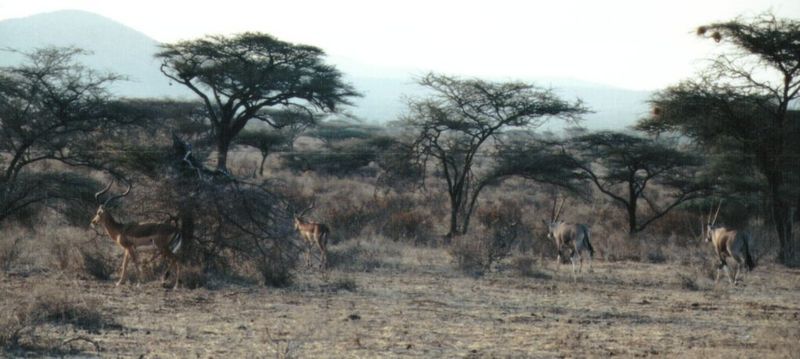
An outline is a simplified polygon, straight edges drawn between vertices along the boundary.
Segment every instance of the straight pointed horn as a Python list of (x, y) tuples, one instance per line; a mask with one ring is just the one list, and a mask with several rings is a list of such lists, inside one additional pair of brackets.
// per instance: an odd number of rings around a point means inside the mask
[(97, 203), (100, 204), (100, 196), (107, 192), (111, 187), (113, 184), (114, 180), (112, 178), (112, 180), (104, 189), (100, 191), (95, 193), (94, 197), (95, 197)]
[(709, 213), (705, 217), (706, 223), (707, 225), (711, 225), (712, 224), (711, 222), (712, 214), (714, 209), (713, 208), (713, 203), (712, 205), (709, 209)]
[(126, 196), (130, 193), (132, 186), (129, 182), (127, 185), (128, 186), (126, 191), (123, 193), (119, 195), (113, 196), (106, 200), (103, 204), (103, 206), (105, 206), (113, 200), (119, 198)]
[(557, 213), (556, 211), (554, 222), (558, 220), (562, 212), (564, 206), (567, 200), (565, 197), (562, 201), (560, 206), (559, 207)]
[(711, 223), (713, 225), (715, 224), (721, 207), (722, 201), (721, 199), (718, 205), (718, 206), (718, 207)]

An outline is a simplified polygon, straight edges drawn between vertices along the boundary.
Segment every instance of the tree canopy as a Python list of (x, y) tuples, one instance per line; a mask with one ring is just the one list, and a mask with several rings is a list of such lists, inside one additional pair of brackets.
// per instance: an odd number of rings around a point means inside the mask
[(106, 89), (107, 85), (121, 78), (113, 74), (101, 74), (88, 69), (76, 62), (74, 58), (86, 52), (73, 48), (51, 48), (40, 49), (24, 54), (27, 60), (23, 65), (0, 69), (0, 223), (9, 216), (50, 201), (90, 198), (95, 182), (74, 173), (30, 170), (34, 165), (49, 161), (56, 161), (71, 166), (98, 166), (95, 156), (97, 143), (103, 138), (103, 132), (112, 130), (119, 122), (109, 109), (110, 96)]
[(424, 98), (409, 101), (409, 112), (402, 123), (416, 133), (412, 147), (422, 163), (434, 162), (445, 181), (450, 202), (450, 222), (448, 238), (465, 233), (468, 229), (470, 217), (482, 188), (496, 177), (475, 171), (475, 163), (487, 141), (496, 141), (503, 131), (515, 128), (534, 129), (542, 125), (552, 118), (559, 118), (569, 121), (577, 121), (580, 115), (587, 111), (579, 101), (572, 103), (562, 100), (550, 90), (541, 89), (530, 84), (519, 82), (490, 82), (474, 79), (464, 79), (431, 73), (421, 78), (419, 84), (431, 90), (433, 94)]
[(291, 125), (285, 121), (287, 117), (276, 117), (274, 112), (266, 111), (274, 107), (295, 109), (311, 114), (317, 111), (335, 112), (343, 105), (350, 104), (349, 99), (359, 95), (352, 86), (344, 82), (341, 73), (334, 67), (323, 62), (324, 52), (316, 47), (285, 42), (263, 33), (245, 33), (229, 37), (215, 36), (163, 45), (156, 57), (162, 61), (161, 70), (168, 78), (187, 87), (201, 99), (207, 111), (217, 146), (217, 169), (227, 170), (227, 154), (232, 140), (250, 120), (261, 120), (277, 128)]
[(800, 97), (800, 21), (778, 18), (771, 14), (764, 14), (748, 19), (738, 18), (730, 21), (708, 24), (698, 28), (697, 35), (728, 46), (712, 60), (710, 66), (695, 79), (688, 80), (659, 92), (652, 98), (653, 114), (639, 123), (638, 127), (653, 133), (675, 131), (694, 139), (707, 150), (718, 153), (734, 151), (742, 154), (738, 162), (725, 167), (737, 167), (739, 173), (749, 174), (752, 167), (763, 177), (765, 196), (769, 201), (781, 248), (780, 260), (787, 265), (800, 265), (800, 243), (793, 234), (793, 222), (798, 220), (797, 209), (800, 204), (800, 170), (797, 165), (800, 160), (800, 116), (791, 107)]
[[(702, 162), (700, 157), (653, 140), (624, 133), (605, 131), (580, 136), (572, 140), (572, 145), (577, 157), (577, 164), (599, 191), (626, 209), (629, 225), (628, 232), (632, 234), (642, 231), (646, 226), (663, 216), (679, 204), (705, 195), (708, 186), (698, 172)], [(648, 216), (641, 218), (640, 201), (646, 204)], [(659, 190), (652, 190), (653, 185), (659, 186)]]

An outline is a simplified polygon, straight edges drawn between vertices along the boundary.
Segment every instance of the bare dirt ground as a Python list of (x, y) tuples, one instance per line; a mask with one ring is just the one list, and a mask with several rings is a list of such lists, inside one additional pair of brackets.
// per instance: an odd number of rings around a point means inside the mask
[[(115, 286), (113, 281), (82, 280), (60, 274), (0, 274), (0, 308), (9, 308), (54, 290), (92, 304), (116, 324), (90, 332), (67, 325), (42, 324), (21, 341), (29, 347), (60, 348), (56, 353), (88, 357), (179, 358), (324, 357), (538, 357), (653, 356), (686, 357), (797, 357), (800, 353), (800, 272), (765, 263), (746, 276), (737, 288), (722, 281), (715, 286), (712, 279), (680, 265), (595, 261), (594, 270), (573, 282), (567, 265), (557, 271), (550, 261), (534, 276), (522, 276), (506, 268), (475, 279), (454, 270), (444, 249), (408, 249), (390, 263), (367, 272), (335, 269), (324, 277), (311, 271), (300, 274), (292, 287), (283, 289), (227, 284), (218, 289), (166, 290), (156, 282)], [(37, 356), (55, 353), (19, 350), (0, 352), (0, 356)], [(85, 338), (66, 343), (62, 341), (73, 338)]]

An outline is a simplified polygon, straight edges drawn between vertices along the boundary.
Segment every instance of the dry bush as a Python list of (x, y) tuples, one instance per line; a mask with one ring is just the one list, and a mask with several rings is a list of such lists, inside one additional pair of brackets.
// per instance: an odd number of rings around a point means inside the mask
[(180, 277), (182, 287), (188, 289), (207, 288), (210, 282), (207, 274), (200, 268), (196, 266), (182, 266), (181, 269), (181, 279)]
[(359, 178), (340, 178), (322, 177), (317, 174), (311, 174), (290, 180), (286, 187), (285, 195), (293, 208), (303, 209), (313, 202), (315, 206), (312, 212), (308, 214), (309, 219), (324, 223), (331, 229), (331, 245), (367, 235), (375, 235), (384, 236), (393, 240), (418, 244), (430, 244), (435, 238), (432, 210), (430, 196), (416, 193), (396, 193), (390, 190), (383, 192), (377, 192), (373, 181)]
[(676, 273), (680, 287), (686, 290), (697, 291), (701, 289), (701, 288), (696, 279), (695, 275), (679, 272)]
[(82, 329), (94, 331), (105, 327), (109, 325), (117, 325), (111, 320), (106, 318), (97, 308), (100, 308), (99, 302), (80, 298), (75, 298), (70, 296), (65, 292), (58, 289), (54, 289), (36, 293), (35, 299), (22, 308), (16, 315), (21, 318), (26, 318), (28, 322), (35, 324), (47, 322), (57, 324), (70, 324)]
[(435, 238), (432, 217), (428, 203), (419, 203), (425, 200), (410, 194), (389, 194), (375, 198), (372, 202), (377, 216), (373, 225), (378, 233), (396, 241), (401, 241), (414, 244), (430, 244)]
[(294, 275), (293, 270), (296, 264), (291, 259), (278, 253), (266, 254), (262, 259), (255, 262), (256, 269), (259, 274), (263, 284), (268, 286), (280, 288), (289, 286), (293, 283)]
[(528, 237), (531, 235), (523, 224), (523, 211), (522, 206), (518, 201), (502, 199), (480, 207), (477, 213), (478, 222), (487, 229), (491, 236), (489, 245), (491, 253), (495, 260), (499, 260), (508, 256), (512, 250), (518, 247), (518, 239), (523, 236)]
[(111, 318), (99, 311), (100, 303), (96, 300), (90, 300), (72, 295), (58, 288), (43, 288), (32, 293), (30, 299), (18, 305), (14, 308), (6, 308), (0, 316), (0, 347), (7, 349), (14, 348), (20, 345), (20, 341), (27, 336), (34, 337), (33, 333), (37, 326), (47, 323), (58, 325), (68, 325), (94, 333), (106, 328), (119, 328), (120, 326)]
[(345, 195), (341, 195), (328, 202), (328, 206), (323, 211), (324, 222), (331, 228), (331, 238), (333, 244), (360, 236), (364, 228), (376, 215), (373, 209), (368, 207), (364, 202), (360, 203)]
[(640, 241), (640, 246), (639, 246), (641, 253), (639, 257), (645, 260), (650, 263), (658, 264), (667, 262), (667, 257), (664, 251), (664, 241), (660, 241), (655, 238), (651, 236), (643, 237), (645, 236), (640, 236), (639, 239), (630, 239)]
[(83, 262), (79, 249), (68, 239), (55, 239), (50, 245), (49, 250), (52, 262), (55, 266), (56, 269), (66, 273), (80, 273), (83, 265), (82, 260)]
[(9, 308), (0, 308), (0, 335), (0, 348), (9, 349), (17, 347), (19, 342), (25, 331), (29, 331), (31, 330), (26, 322), (21, 318), (17, 317), (16, 311)]
[(536, 261), (536, 259), (530, 256), (519, 255), (511, 258), (511, 267), (516, 274), (525, 277), (539, 279), (552, 279), (551, 275), (541, 269)]
[(635, 238), (631, 238), (627, 233), (619, 232), (611, 232), (606, 236), (592, 236), (593, 244), (598, 243), (594, 248), (601, 248), (602, 258), (607, 261), (623, 261), (627, 260), (634, 261), (640, 261), (642, 252), (641, 247), (641, 242)]
[(326, 224), (331, 230), (329, 241), (333, 244), (359, 236), (367, 224), (373, 221), (376, 215), (375, 210), (370, 205), (372, 194), (365, 185), (354, 180), (348, 180), (332, 178), (322, 178), (316, 175), (308, 175), (301, 179), (296, 179), (289, 181), (283, 194), (287, 199), (292, 212), (297, 212), (306, 208), (309, 204), (314, 203), (313, 212), (304, 214), (311, 220)]
[(329, 268), (355, 270), (369, 272), (378, 267), (380, 264), (374, 261), (366, 260), (363, 249), (359, 241), (350, 241), (339, 245), (335, 248), (329, 248), (328, 253), (328, 264)]
[(21, 248), (20, 243), (23, 237), (17, 236), (12, 238), (13, 237), (0, 238), (0, 270), (5, 271), (9, 271), (14, 263), (17, 261), (21, 253)]
[(678, 245), (685, 245), (694, 241), (702, 235), (702, 225), (699, 216), (688, 211), (675, 209), (649, 225), (646, 230), (648, 234), (652, 235), (654, 238), (668, 240)]
[(325, 286), (325, 289), (329, 291), (336, 292), (342, 291), (355, 292), (358, 287), (356, 280), (354, 278), (347, 276), (342, 276), (329, 281)]
[(79, 250), (82, 260), (82, 271), (92, 277), (99, 280), (110, 280), (115, 270), (115, 266), (112, 258), (95, 248), (94, 249), (86, 248), (80, 248)]
[(346, 242), (329, 249), (328, 258), (329, 267), (347, 270), (366, 272), (370, 272), (378, 268), (386, 267), (388, 258), (396, 258), (402, 255), (398, 249), (377, 237), (374, 241), (355, 240)]
[(522, 223), (523, 219), (522, 205), (518, 201), (502, 200), (481, 206), (476, 214), (477, 225), (473, 227), (468, 234), (453, 239), (453, 244), (449, 250), (459, 269), (468, 274), (478, 275), (491, 269), (492, 265), (497, 263), (510, 255), (514, 249), (519, 248), (519, 238), (523, 235), (528, 238), (530, 234)]
[(491, 266), (484, 239), (479, 234), (475, 234), (474, 229), (472, 234), (467, 235), (455, 238), (448, 251), (455, 262), (456, 267), (464, 273), (475, 276), (480, 276)]
[(429, 215), (409, 209), (409, 212), (393, 212), (389, 214), (388, 219), (383, 227), (381, 233), (391, 239), (404, 242), (416, 244), (428, 244), (432, 242), (433, 224)]
[[(76, 244), (74, 239), (66, 238), (61, 238), (51, 242), (49, 249), (51, 263), (60, 271), (69, 275), (80, 276), (87, 275), (88, 277), (100, 280), (110, 280), (116, 268), (116, 259), (105, 253), (96, 246), (88, 244)], [(132, 275), (138, 275), (135, 271)]]

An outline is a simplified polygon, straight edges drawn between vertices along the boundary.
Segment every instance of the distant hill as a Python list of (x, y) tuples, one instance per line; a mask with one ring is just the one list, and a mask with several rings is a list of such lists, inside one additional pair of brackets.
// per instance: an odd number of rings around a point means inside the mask
[[(117, 95), (131, 97), (188, 96), (188, 91), (175, 86), (170, 86), (167, 80), (159, 71), (159, 63), (152, 56), (157, 50), (158, 42), (135, 30), (107, 18), (87, 12), (67, 10), (36, 15), (24, 18), (4, 20), (0, 22), (0, 47), (26, 51), (47, 45), (64, 46), (76, 46), (94, 53), (81, 59), (84, 64), (100, 71), (110, 71), (128, 76), (129, 80), (116, 83), (112, 89)], [(5, 66), (20, 62), (20, 55), (3, 54), (0, 58), (0, 64)]]
[[(152, 56), (158, 49), (158, 42), (136, 30), (104, 17), (84, 11), (64, 10), (22, 18), (0, 21), (0, 48), (11, 48), (25, 51), (44, 46), (74, 46), (93, 52), (81, 60), (87, 65), (100, 71), (109, 71), (128, 76), (129, 80), (117, 83), (111, 89), (117, 96), (132, 97), (154, 97), (193, 98), (191, 93), (180, 85), (171, 86), (169, 82), (159, 71), (159, 63)], [(355, 101), (355, 105), (349, 112), (369, 123), (382, 123), (396, 119), (405, 109), (404, 96), (417, 96), (425, 92), (414, 84), (412, 77), (421, 73), (412, 74), (396, 69), (385, 69), (365, 66), (340, 58), (333, 57), (328, 60), (344, 71), (347, 80), (366, 96)], [(543, 87), (551, 87), (567, 99), (580, 98), (595, 112), (586, 116), (585, 126), (591, 129), (621, 128), (632, 124), (647, 111), (646, 100), (650, 93), (643, 91), (633, 91), (572, 80), (550, 79), (522, 79), (534, 82)], [(0, 52), (0, 67), (17, 64), (22, 60), (18, 54)], [(558, 129), (560, 125), (555, 124), (549, 129)]]

